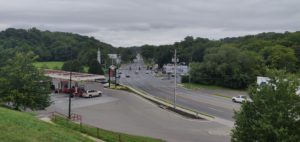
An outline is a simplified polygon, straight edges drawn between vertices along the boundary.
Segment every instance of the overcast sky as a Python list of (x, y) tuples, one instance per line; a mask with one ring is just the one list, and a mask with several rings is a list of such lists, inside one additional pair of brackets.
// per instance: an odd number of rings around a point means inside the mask
[(0, 0), (0, 31), (10, 27), (19, 28), (26, 28), (36, 27), (43, 30), (71, 32), (89, 36), (93, 36), (97, 39), (111, 44), (115, 46), (128, 46), (148, 44), (152, 44), (156, 45), (163, 44), (169, 44), (178, 41), (189, 35), (197, 37), (202, 37), (214, 39), (252, 34), (263, 32), (270, 32), (299, 31), (300, 27), (300, 0)]

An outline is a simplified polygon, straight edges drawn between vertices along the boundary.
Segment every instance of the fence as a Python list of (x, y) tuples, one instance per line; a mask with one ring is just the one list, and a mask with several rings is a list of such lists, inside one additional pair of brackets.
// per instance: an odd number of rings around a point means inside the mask
[(92, 126), (88, 124), (83, 124), (81, 115), (76, 114), (72, 114), (70, 119), (67, 118), (69, 117), (65, 115), (57, 112), (52, 112), (51, 119), (57, 124), (80, 132), (92, 136), (96, 138), (98, 138), (107, 142), (157, 142), (162, 142), (162, 140), (155, 139), (146, 137), (130, 135), (128, 134), (120, 133), (106, 130), (96, 127)]

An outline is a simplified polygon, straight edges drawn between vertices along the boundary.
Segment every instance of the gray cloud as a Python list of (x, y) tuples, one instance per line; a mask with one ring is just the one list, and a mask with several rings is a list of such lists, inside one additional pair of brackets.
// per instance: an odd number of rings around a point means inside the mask
[(188, 35), (205, 37), (213, 39), (222, 38), (228, 36), (239, 36), (247, 34), (252, 34), (271, 31), (279, 32), (299, 30), (300, 17), (299, 0), (208, 0), (144, 0), (50, 0), (8, 0), (0, 0), (0, 30), (10, 27), (25, 28), (36, 27), (45, 30), (70, 32), (93, 36), (102, 41), (110, 43), (116, 46), (127, 46), (147, 44), (167, 44), (181, 40)]

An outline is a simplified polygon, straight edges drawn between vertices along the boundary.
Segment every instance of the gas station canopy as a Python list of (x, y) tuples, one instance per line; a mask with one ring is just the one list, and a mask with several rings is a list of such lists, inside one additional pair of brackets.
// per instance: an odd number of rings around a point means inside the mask
[[(90, 81), (101, 80), (105, 80), (105, 76), (103, 75), (90, 74), (84, 73), (72, 72), (72, 77), (71, 75), (72, 81)], [(55, 70), (45, 69), (45, 75), (50, 77), (53, 78), (67, 80), (71, 79), (70, 78), (70, 73), (69, 71)]]

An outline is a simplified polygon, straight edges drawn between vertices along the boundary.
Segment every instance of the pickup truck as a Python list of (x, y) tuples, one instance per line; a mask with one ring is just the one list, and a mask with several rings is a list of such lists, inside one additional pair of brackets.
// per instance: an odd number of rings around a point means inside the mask
[(232, 97), (232, 101), (236, 103), (240, 103), (248, 101), (248, 102), (252, 102), (252, 100), (246, 96), (244, 95), (240, 95), (238, 96)]

